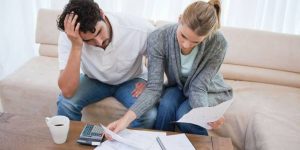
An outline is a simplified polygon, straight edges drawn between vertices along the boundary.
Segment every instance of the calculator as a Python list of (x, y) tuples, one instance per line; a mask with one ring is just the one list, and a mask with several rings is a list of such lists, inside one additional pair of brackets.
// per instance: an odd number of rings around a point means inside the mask
[(103, 138), (104, 132), (103, 128), (101, 126), (97, 125), (86, 124), (83, 129), (81, 133), (79, 139), (78, 137), (77, 143), (83, 144), (86, 145), (97, 146), (101, 144)]

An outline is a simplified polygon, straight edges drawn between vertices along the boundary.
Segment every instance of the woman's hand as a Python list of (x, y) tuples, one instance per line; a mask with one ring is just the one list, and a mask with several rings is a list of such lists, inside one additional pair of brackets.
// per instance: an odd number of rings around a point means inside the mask
[(78, 15), (77, 15), (73, 12), (69, 13), (71, 14), (67, 14), (64, 20), (64, 30), (71, 42), (73, 47), (77, 47), (81, 49), (82, 45), (83, 45), (83, 41), (79, 34), (80, 23), (78, 22), (75, 27), (75, 24), (78, 17)]
[(212, 127), (212, 129), (217, 129), (221, 127), (224, 123), (225, 122), (225, 118), (222, 116), (221, 118), (216, 121), (208, 123), (208, 125)]
[[(129, 110), (123, 117), (111, 123), (107, 126), (107, 128), (116, 133), (117, 133), (127, 128), (134, 119), (136, 119), (137, 116), (136, 115), (133, 111)], [(109, 135), (105, 134), (105, 136), (108, 140), (112, 140), (112, 139)]]

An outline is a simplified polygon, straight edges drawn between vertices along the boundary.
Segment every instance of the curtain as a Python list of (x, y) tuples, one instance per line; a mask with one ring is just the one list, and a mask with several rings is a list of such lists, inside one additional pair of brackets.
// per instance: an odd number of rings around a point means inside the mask
[(283, 33), (294, 34), (300, 34), (300, 1), (298, 0), (239, 0), (223, 0), (223, 6), (224, 10), (222, 16), (222, 21), (223, 25), (228, 26), (247, 28), (257, 29)]
[[(1, 33), (0, 40), (0, 79), (14, 71), (28, 60), (37, 54), (35, 40), (35, 30), (37, 10), (40, 8), (62, 9), (69, 0), (2, 0), (0, 7), (0, 16), (1, 20), (0, 29)], [(300, 0), (222, 0), (222, 14), (221, 21), (223, 26), (229, 26), (256, 29), (292, 34), (300, 34)], [(163, 20), (176, 22), (179, 16), (187, 6), (189, 4), (196, 0), (95, 0), (105, 12), (120, 12), (138, 16), (156, 21), (159, 20)]]
[[(300, 34), (300, 0), (221, 0), (222, 6), (222, 12), (221, 21), (222, 25), (227, 26), (265, 30), (275, 32), (294, 34)], [(102, 8), (106, 11), (119, 12), (142, 16), (142, 17), (153, 20), (158, 20), (177, 21), (179, 16), (189, 4), (196, 0), (96, 0)]]
[(44, 7), (49, 7), (49, 1), (43, 0), (44, 1), (34, 0), (2, 0), (0, 7), (0, 19), (1, 17), (0, 30), (1, 34), (0, 39), (0, 79), (4, 78), (7, 75), (11, 73), (35, 55), (37, 55), (37, 46), (35, 43), (35, 29), (37, 12), (39, 8)]

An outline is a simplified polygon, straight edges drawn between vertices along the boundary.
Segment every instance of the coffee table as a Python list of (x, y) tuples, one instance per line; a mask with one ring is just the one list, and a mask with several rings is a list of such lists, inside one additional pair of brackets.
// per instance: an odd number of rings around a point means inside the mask
[[(33, 116), (25, 116), (8, 113), (0, 113), (0, 149), (7, 150), (15, 150), (20, 149), (27, 150), (35, 150), (33, 149), (42, 150), (44, 149), (49, 150), (63, 150), (68, 149), (77, 150), (93, 150), (94, 147), (77, 144), (76, 141), (80, 134), (85, 124), (84, 122), (74, 121), (70, 121), (70, 129), (68, 134), (68, 138), (66, 143), (58, 145), (53, 142), (49, 131), (47, 126), (45, 122), (45, 118)], [(197, 150), (232, 150), (233, 148), (232, 143), (230, 138), (215, 137), (207, 136), (201, 136), (197, 135), (187, 134), (187, 136), (191, 142)], [(174, 132), (167, 132), (167, 134), (177, 134)]]

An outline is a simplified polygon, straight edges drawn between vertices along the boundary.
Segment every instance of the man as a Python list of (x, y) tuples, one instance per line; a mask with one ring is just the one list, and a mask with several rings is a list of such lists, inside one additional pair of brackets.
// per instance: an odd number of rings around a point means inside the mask
[[(142, 91), (146, 81), (146, 69), (142, 64), (142, 57), (144, 53), (147, 35), (152, 31), (153, 26), (145, 20), (123, 15), (110, 13), (105, 14), (93, 0), (70, 0), (58, 19), (58, 27), (61, 31), (58, 44), (60, 77), (59, 75), (58, 83), (61, 93), (58, 98), (58, 115), (63, 115), (68, 117), (72, 120), (81, 120), (82, 115), (81, 110), (88, 105), (110, 96), (113, 96), (127, 108), (131, 106)], [(130, 127), (152, 128), (156, 115), (156, 107), (146, 113), (143, 117), (134, 121)], [(80, 73), (82, 69), (83, 74)]]

